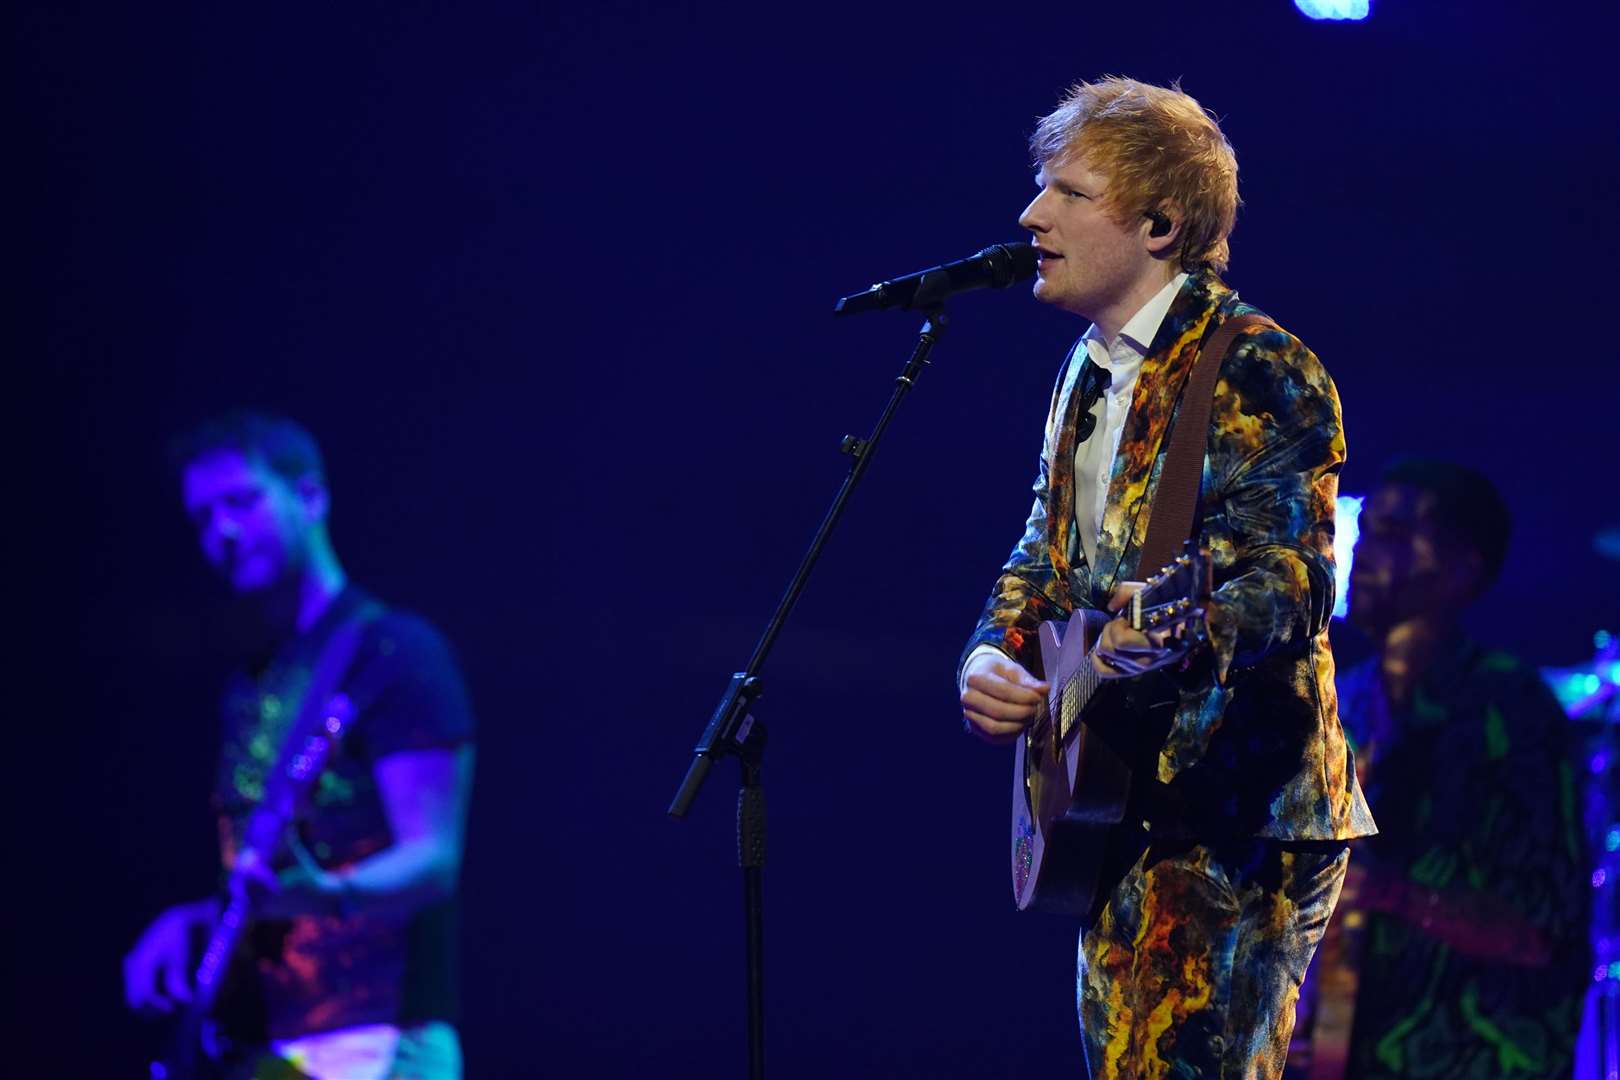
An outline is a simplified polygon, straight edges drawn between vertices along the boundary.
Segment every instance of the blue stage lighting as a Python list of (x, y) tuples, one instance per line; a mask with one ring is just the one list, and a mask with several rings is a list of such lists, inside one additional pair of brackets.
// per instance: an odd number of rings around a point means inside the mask
[(1361, 20), (1366, 18), (1370, 11), (1370, 0), (1295, 0), (1296, 7), (1309, 18), (1317, 20)]
[(1334, 543), (1336, 598), (1332, 616), (1342, 619), (1347, 617), (1348, 607), (1350, 570), (1354, 547), (1359, 535), (1359, 514), (1365, 497), (1341, 495), (1336, 500), (1335, 524), (1336, 528)]

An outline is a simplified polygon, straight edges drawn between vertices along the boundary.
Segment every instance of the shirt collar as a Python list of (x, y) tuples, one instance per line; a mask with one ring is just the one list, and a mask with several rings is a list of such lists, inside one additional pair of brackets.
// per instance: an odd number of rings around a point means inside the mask
[[(1177, 294), (1190, 275), (1184, 271), (1177, 274), (1133, 315), (1122, 328), (1114, 344), (1116, 348), (1122, 345), (1130, 349), (1138, 360), (1146, 355)], [(1110, 348), (1095, 323), (1083, 334), (1086, 341), (1095, 341), (1104, 346), (1103, 351), (1114, 357), (1114, 350)]]

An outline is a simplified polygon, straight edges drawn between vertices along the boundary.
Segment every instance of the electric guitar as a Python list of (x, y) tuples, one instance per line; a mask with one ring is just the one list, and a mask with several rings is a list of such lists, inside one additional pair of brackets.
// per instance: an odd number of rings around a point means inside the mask
[[(1104, 680), (1093, 665), (1092, 651), (1108, 616), (1100, 611), (1078, 611), (1070, 620), (1044, 622), (1039, 633), (1044, 676), (1050, 688), (1044, 707), (1017, 744), (1013, 772), (1011, 866), (1015, 903), (1019, 910), (1032, 909), (1084, 916), (1089, 927), (1110, 888), (1102, 888), (1128, 844), (1122, 829), (1131, 790), (1130, 766), (1081, 717)], [(1208, 553), (1188, 544), (1186, 552), (1149, 579), (1117, 616), (1141, 632), (1172, 630), (1181, 625), (1198, 643), (1203, 639), (1205, 606), (1212, 590), (1212, 567)]]
[[(204, 947), (195, 976), (192, 999), (178, 1017), (168, 1053), (149, 1067), (150, 1080), (195, 1080), (215, 1074), (232, 1047), (214, 1020), (214, 1010), (251, 920), (247, 884), (254, 865), (268, 866), (279, 850), (303, 800), (353, 716), (353, 706), (346, 694), (336, 693), (327, 698), (323, 708), (303, 709), (288, 733), (277, 765), (266, 777), (264, 797), (245, 824), (229, 878), (224, 908)], [(288, 1075), (302, 1075), (288, 1066)]]

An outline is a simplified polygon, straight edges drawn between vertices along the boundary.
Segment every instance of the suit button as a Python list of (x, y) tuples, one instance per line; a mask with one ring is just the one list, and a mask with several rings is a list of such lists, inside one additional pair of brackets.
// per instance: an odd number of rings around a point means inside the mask
[(1224, 1054), (1227, 1044), (1225, 1038), (1219, 1035), (1209, 1037), (1208, 1043), (1211, 1055), (1217, 1059), (1221, 1058)]

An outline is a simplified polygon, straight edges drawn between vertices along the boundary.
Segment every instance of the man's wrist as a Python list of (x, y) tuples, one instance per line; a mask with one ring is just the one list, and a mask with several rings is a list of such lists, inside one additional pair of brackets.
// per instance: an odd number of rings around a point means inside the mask
[(988, 644), (980, 644), (973, 649), (964, 660), (959, 676), (959, 694), (965, 692), (966, 686), (967, 671), (980, 656), (989, 655), (1003, 661), (1012, 659), (1006, 651), (996, 646)]

